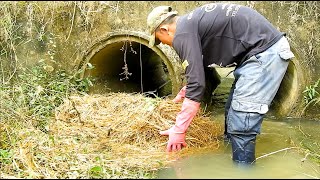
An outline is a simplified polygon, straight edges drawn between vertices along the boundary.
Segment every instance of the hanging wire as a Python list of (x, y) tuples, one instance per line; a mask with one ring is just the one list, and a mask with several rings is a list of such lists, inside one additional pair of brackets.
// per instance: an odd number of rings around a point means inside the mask
[[(140, 60), (140, 70), (141, 68), (140, 73), (140, 78), (141, 76), (140, 81), (141, 91), (143, 94), (143, 70), (142, 65), (141, 50), (141, 43), (139, 43), (140, 47), (139, 51), (140, 53), (139, 52)], [(140, 41), (140, 36), (139, 39)]]

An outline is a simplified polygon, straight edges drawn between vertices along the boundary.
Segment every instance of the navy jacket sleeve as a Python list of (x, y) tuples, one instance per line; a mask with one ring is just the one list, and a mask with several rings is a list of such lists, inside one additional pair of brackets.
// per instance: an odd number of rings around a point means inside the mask
[(200, 102), (204, 94), (205, 88), (205, 76), (203, 64), (202, 55), (201, 42), (200, 37), (195, 34), (189, 33), (181, 33), (176, 36), (173, 43), (173, 47), (176, 51), (180, 58), (183, 64), (185, 64), (185, 74), (187, 82), (186, 89), (186, 98), (190, 99), (197, 102)]

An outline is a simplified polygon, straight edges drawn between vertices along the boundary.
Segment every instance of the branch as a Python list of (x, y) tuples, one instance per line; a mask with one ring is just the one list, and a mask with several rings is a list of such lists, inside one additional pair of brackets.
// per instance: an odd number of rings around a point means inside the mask
[(290, 148), (286, 148), (276, 151), (266, 154), (255, 159), (256, 160), (252, 162), (252, 163), (256, 161), (261, 158), (267, 157), (268, 156), (279, 152), (284, 151), (291, 149), (297, 148), (299, 147), (288, 147)]

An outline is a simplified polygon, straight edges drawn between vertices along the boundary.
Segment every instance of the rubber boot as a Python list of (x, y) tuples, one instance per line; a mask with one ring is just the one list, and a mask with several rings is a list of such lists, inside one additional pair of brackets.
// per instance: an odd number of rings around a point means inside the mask
[(231, 138), (232, 148), (233, 157), (233, 161), (240, 163), (245, 163), (250, 164), (254, 162), (255, 160), (255, 149), (256, 135), (254, 134), (245, 135), (243, 134), (229, 134)]

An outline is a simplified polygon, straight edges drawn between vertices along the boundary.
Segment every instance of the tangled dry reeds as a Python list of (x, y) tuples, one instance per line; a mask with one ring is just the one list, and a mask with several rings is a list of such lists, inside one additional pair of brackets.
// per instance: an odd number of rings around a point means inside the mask
[[(105, 95), (71, 96), (60, 106), (55, 110), (55, 119), (50, 120), (49, 133), (44, 133), (36, 129), (21, 131), (19, 136), (22, 140), (19, 146), (19, 151), (15, 152), (14, 164), (22, 169), (26, 169), (29, 173), (28, 177), (39, 178), (88, 178), (97, 177), (110, 178), (115, 177), (130, 178), (134, 175), (129, 173), (140, 171), (152, 171), (165, 166), (174, 159), (170, 158), (165, 152), (166, 143), (169, 137), (159, 135), (159, 131), (170, 128), (174, 123), (176, 115), (180, 110), (182, 104), (176, 104), (169, 100), (157, 98), (149, 98), (139, 94), (112, 93)], [(218, 141), (217, 137), (221, 132), (220, 125), (211, 120), (201, 111), (196, 116), (188, 129), (186, 140), (188, 147), (181, 152), (179, 157), (194, 152), (208, 148), (212, 150), (218, 149)]]
[[(145, 97), (140, 94), (111, 93), (106, 96), (97, 95), (80, 97), (78, 96), (71, 97), (67, 100), (56, 110), (56, 117), (57, 123), (63, 124), (68, 127), (61, 129), (54, 124), (50, 130), (58, 134), (69, 132), (77, 136), (86, 137), (90, 136), (99, 141), (107, 141), (118, 144), (129, 144), (144, 148), (161, 149), (166, 142), (167, 138), (159, 135), (159, 131), (167, 129), (174, 125), (175, 118), (181, 107), (181, 104), (176, 104), (169, 100), (157, 99)], [(202, 147), (210, 143), (216, 144), (218, 129), (217, 124), (214, 123), (200, 111), (193, 121), (188, 131), (187, 142), (193, 147)]]

